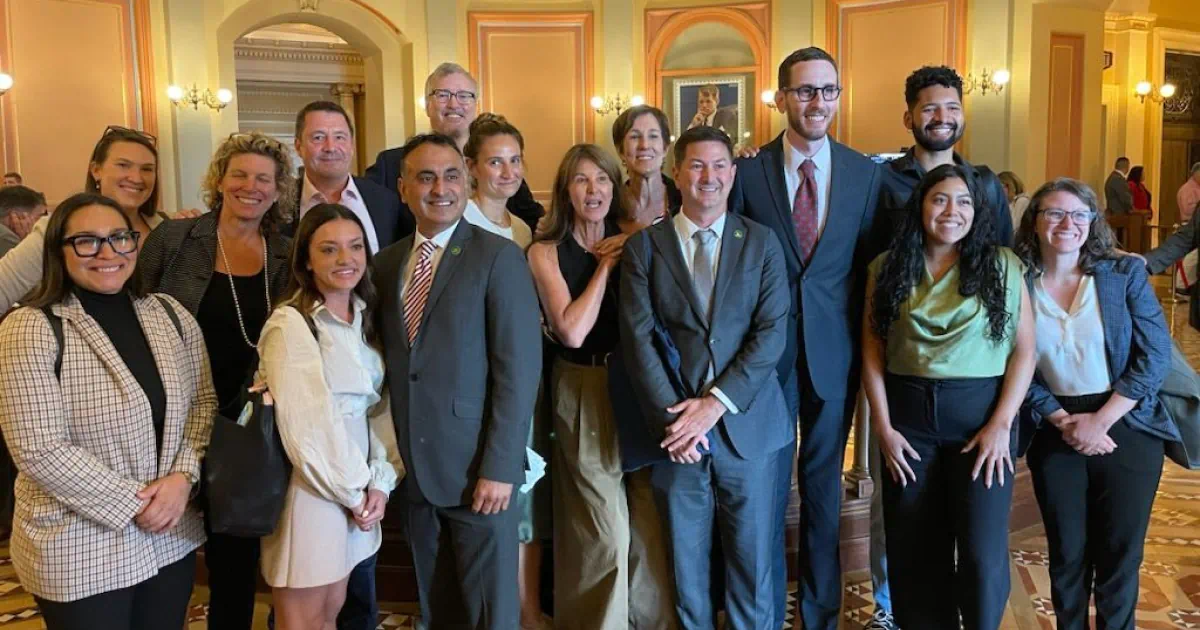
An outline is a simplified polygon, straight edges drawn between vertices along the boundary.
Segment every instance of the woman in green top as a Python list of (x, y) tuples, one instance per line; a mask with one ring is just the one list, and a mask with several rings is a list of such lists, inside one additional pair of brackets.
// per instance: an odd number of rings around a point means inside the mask
[(972, 174), (956, 164), (935, 168), (922, 179), (888, 251), (870, 264), (863, 334), (863, 384), (872, 410), (872, 422), (889, 475), (883, 475), (883, 498), (889, 580), (897, 625), (904, 628), (958, 628), (960, 616), (966, 630), (995, 630), (1000, 624), (1009, 593), (1007, 526), (1012, 493), (1013, 441), (1012, 424), (1034, 372), (1034, 327), (1022, 276), (1024, 266), (1011, 250), (994, 244), (992, 213), (986, 211)]

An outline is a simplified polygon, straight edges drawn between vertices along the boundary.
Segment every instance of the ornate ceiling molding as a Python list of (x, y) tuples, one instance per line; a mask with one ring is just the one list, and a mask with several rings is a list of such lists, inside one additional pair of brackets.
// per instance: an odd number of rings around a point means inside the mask
[(1150, 31), (1154, 26), (1157, 20), (1157, 15), (1149, 13), (1110, 13), (1105, 13), (1105, 30), (1114, 32), (1135, 31)]
[(286, 47), (236, 45), (234, 58), (294, 62), (312, 62), (329, 63), (361, 66), (364, 62), (362, 56), (352, 51), (310, 49)]

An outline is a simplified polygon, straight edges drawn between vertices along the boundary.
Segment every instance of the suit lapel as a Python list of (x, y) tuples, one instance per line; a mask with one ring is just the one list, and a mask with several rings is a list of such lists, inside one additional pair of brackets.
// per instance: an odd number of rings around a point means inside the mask
[(783, 154), (784, 144), (784, 136), (782, 132), (774, 141), (767, 145), (762, 154), (764, 173), (767, 187), (771, 195), (781, 223), (787, 235), (786, 241), (790, 247), (790, 252), (802, 268), (803, 263), (795, 233), (783, 170), (786, 161)]
[(460, 266), (460, 260), (464, 251), (468, 246), (474, 230), (465, 219), (460, 219), (459, 223), (447, 244), (436, 269), (421, 321), (421, 326), (417, 334), (418, 341), (422, 338), (430, 315), (436, 306), (438, 299), (449, 283)]
[(649, 228), (652, 244), (658, 252), (659, 257), (664, 261), (686, 298), (696, 318), (707, 328), (709, 324), (695, 291), (690, 273), (684, 260), (673, 221), (665, 221)]
[[(852, 178), (849, 172), (851, 166), (846, 159), (848, 151), (830, 138), (826, 138), (830, 145), (830, 178), (826, 208), (826, 220), (813, 252), (809, 265), (813, 265), (825, 250), (835, 251), (838, 244), (853, 243), (861, 220), (861, 215), (865, 208), (851, 203), (850, 195), (854, 192), (849, 188)], [(847, 179), (844, 187), (842, 179)]]
[(721, 239), (721, 249), (718, 261), (718, 268), (711, 311), (712, 315), (711, 320), (715, 322), (715, 315), (732, 280), (745, 243), (746, 232), (745, 227), (741, 219), (735, 215), (727, 213), (724, 229)]

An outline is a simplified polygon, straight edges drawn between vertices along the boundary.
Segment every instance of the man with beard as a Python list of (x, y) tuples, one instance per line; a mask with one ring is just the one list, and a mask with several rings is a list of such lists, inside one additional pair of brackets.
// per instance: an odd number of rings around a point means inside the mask
[(880, 197), (882, 208), (895, 221), (899, 219), (913, 191), (925, 173), (941, 165), (956, 163), (975, 172), (977, 186), (982, 192), (989, 211), (995, 213), (997, 230), (996, 241), (1007, 246), (1011, 242), (1014, 228), (1004, 187), (997, 176), (987, 166), (970, 164), (952, 148), (965, 134), (965, 120), (962, 103), (962, 79), (952, 68), (941, 66), (925, 66), (912, 73), (906, 80), (905, 93), (907, 108), (903, 117), (904, 125), (910, 129), (916, 143), (901, 157), (889, 163), (885, 180), (885, 192)]
[[(788, 129), (752, 157), (739, 160), (730, 204), (736, 211), (772, 229), (784, 245), (790, 300), (787, 343), (777, 369), (792, 418), (799, 416), (801, 440), (799, 478), (801, 496), (799, 601), (803, 626), (809, 630), (834, 630), (838, 625), (842, 595), (839, 550), (839, 525), (844, 452), (859, 384), (861, 326), (867, 265), (880, 250), (875, 223), (882, 170), (869, 158), (827, 137), (829, 127), (837, 112), (841, 90), (836, 62), (823, 49), (812, 47), (795, 51), (780, 64), (775, 106), (787, 115)], [(790, 458), (780, 458), (775, 480), (774, 548), (782, 550), (784, 521), (790, 482)], [(783, 554), (779, 554), (771, 570), (777, 628), (784, 622), (787, 573)]]
[[(424, 87), (425, 108), (432, 130), (437, 133), (453, 138), (461, 152), (469, 138), (469, 127), (478, 115), (479, 89), (476, 81), (461, 65), (448, 62), (439, 65), (428, 77)], [(375, 163), (366, 170), (365, 177), (390, 190), (395, 194), (399, 194), (398, 180), (404, 155), (402, 147), (396, 147), (379, 152)], [(522, 180), (520, 187), (515, 195), (507, 201), (508, 210), (525, 222), (536, 233), (537, 223), (544, 214), (544, 207), (535, 200), (526, 181)], [(402, 199), (401, 206), (408, 210)]]

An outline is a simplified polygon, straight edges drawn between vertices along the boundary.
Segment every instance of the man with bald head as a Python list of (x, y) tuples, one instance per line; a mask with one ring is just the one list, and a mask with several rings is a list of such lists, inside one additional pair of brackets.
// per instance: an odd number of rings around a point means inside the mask
[[(477, 82), (471, 74), (460, 65), (450, 62), (445, 62), (436, 67), (427, 79), (424, 88), (425, 109), (433, 132), (452, 138), (461, 152), (469, 137), (470, 125), (477, 118), (480, 94)], [(396, 147), (379, 152), (375, 163), (366, 170), (365, 177), (399, 194), (398, 180), (404, 155), (404, 147)], [(533, 197), (527, 183), (523, 180), (517, 192), (507, 203), (508, 210), (528, 224), (535, 232), (538, 221), (544, 214), (544, 208)]]

